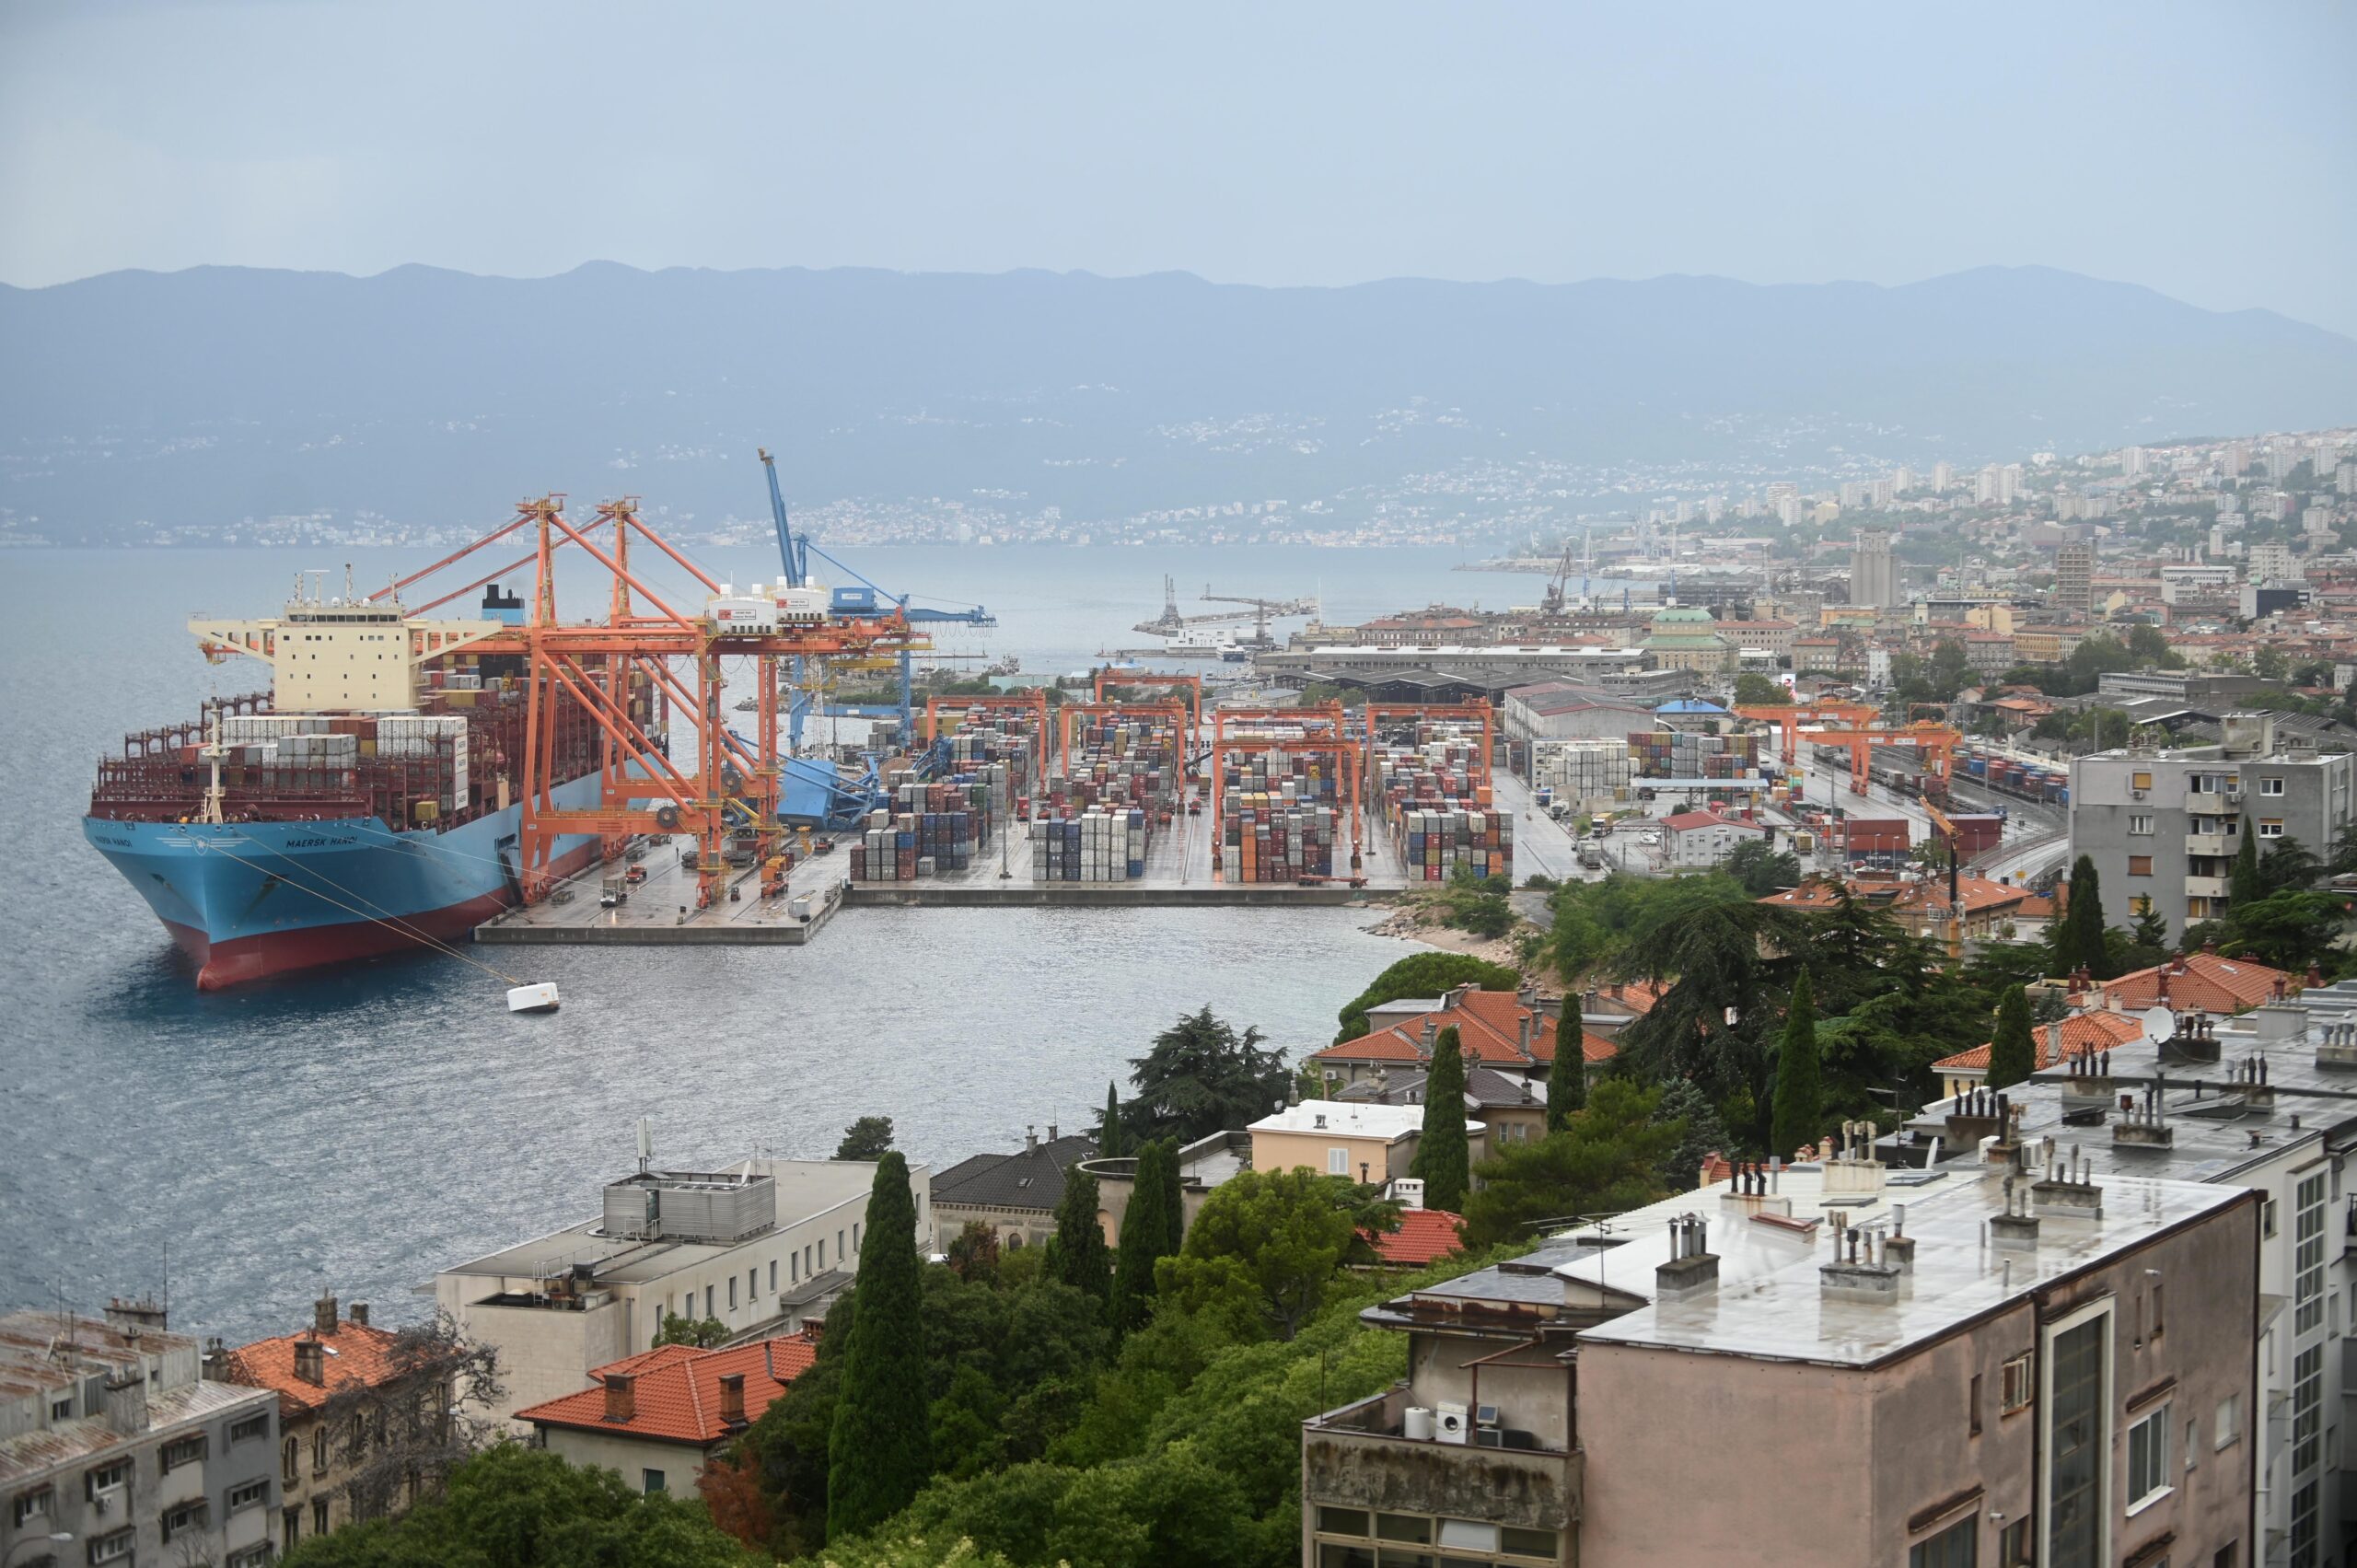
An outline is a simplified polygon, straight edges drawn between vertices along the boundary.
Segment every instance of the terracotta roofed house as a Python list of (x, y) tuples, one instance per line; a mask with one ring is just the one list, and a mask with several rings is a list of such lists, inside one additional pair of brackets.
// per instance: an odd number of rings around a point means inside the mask
[[(2035, 1055), (2034, 1071), (2048, 1071), (2072, 1059), (2130, 1045), (2147, 1036), (2142, 1020), (2129, 1014), (2097, 1009), (2033, 1027)], [(1944, 1098), (1955, 1098), (1985, 1083), (1993, 1045), (1985, 1043), (1933, 1063), (1933, 1069), (1941, 1078)]]
[(517, 1411), (517, 1420), (532, 1424), (537, 1443), (574, 1463), (618, 1469), (626, 1482), (646, 1493), (691, 1493), (707, 1459), (753, 1421), (816, 1361), (816, 1342), (806, 1335), (767, 1339), (720, 1350), (668, 1344), (595, 1369), (592, 1388)]
[(2225, 958), (2207, 949), (2179, 956), (2167, 962), (2093, 984), (2105, 1007), (2121, 1011), (2142, 1011), (2157, 1005), (2231, 1016), (2281, 998), (2297, 988), (2300, 977), (2242, 958)]
[(1381, 1069), (1390, 1073), (1427, 1065), (1440, 1028), (1456, 1027), (1467, 1067), (1484, 1066), (1509, 1076), (1544, 1078), (1551, 1068), (1556, 1051), (1557, 1020), (1541, 1007), (1536, 987), (1526, 985), (1520, 992), (1481, 991), (1468, 985), (1455, 988), (1436, 999), (1401, 999), (1369, 1009), (1371, 1028), (1368, 1033), (1314, 1052), (1308, 1059), (1340, 1088), (1356, 1084)]
[(1384, 1268), (1422, 1268), (1462, 1249), (1461, 1216), (1443, 1211), (1413, 1207), (1402, 1208), (1396, 1231), (1364, 1233)]

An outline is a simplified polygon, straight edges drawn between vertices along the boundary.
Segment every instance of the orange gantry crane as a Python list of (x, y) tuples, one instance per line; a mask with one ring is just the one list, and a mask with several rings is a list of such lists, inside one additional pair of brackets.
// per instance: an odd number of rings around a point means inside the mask
[(1876, 743), (1913, 746), (1922, 752), (1933, 776), (1940, 781), (1944, 790), (1950, 774), (1954, 749), (1962, 742), (1962, 733), (1948, 725), (1920, 722), (1904, 726), (1859, 726), (1803, 729), (1801, 738), (1814, 744), (1847, 744), (1851, 756), (1849, 792), (1860, 796), (1867, 794), (1871, 747)]
[(1100, 667), (1095, 671), (1093, 687), (1094, 702), (1106, 703), (1108, 688), (1166, 686), (1187, 691), (1194, 739), (1200, 738), (1203, 708), (1202, 682), (1201, 675), (1141, 671), (1121, 671)]
[(1797, 731), (1804, 726), (1851, 726), (1872, 724), (1881, 714), (1874, 705), (1839, 701), (1825, 701), (1817, 703), (1738, 705), (1732, 710), (1739, 718), (1775, 725), (1780, 732), (1780, 756), (1788, 768), (1796, 759)]
[(929, 746), (937, 737), (940, 713), (946, 709), (953, 714), (979, 709), (988, 712), (1007, 712), (1030, 714), (1032, 730), (1037, 741), (1036, 766), (1044, 772), (1051, 729), (1048, 700), (1044, 688), (1034, 688), (1023, 692), (988, 695), (928, 697), (926, 703), (924, 739)]
[(1486, 786), (1492, 783), (1492, 761), (1494, 744), (1495, 711), (1486, 703), (1368, 703), (1364, 707), (1365, 738), (1372, 744), (1384, 722), (1388, 719), (1442, 720), (1446, 719), (1478, 720), (1481, 729), (1481, 741), (1476, 771), (1480, 784)]
[[(1070, 747), (1076, 722), (1091, 716), (1136, 717), (1168, 722), (1175, 735), (1188, 727), (1188, 714), (1184, 705), (1176, 696), (1162, 703), (1109, 702), (1065, 703), (1056, 712), (1058, 776), (1070, 775)], [(1177, 764), (1183, 772), (1187, 763), (1182, 736)]]
[[(607, 859), (619, 854), (632, 835), (687, 831), (696, 836), (699, 908), (723, 896), (731, 827), (751, 833), (756, 864), (767, 861), (779, 839), (778, 668), (781, 658), (896, 652), (912, 639), (901, 612), (835, 620), (807, 598), (722, 594), (722, 587), (644, 521), (633, 496), (599, 505), (595, 521), (577, 527), (565, 517), (562, 494), (522, 502), (510, 523), (369, 598), (380, 598), (450, 567), (517, 530), (528, 530), (534, 548), (522, 558), (423, 606), (427, 610), (529, 566), (534, 588), (524, 621), (470, 643), (474, 652), (520, 659), (527, 687), (524, 756), (487, 760), (499, 772), (498, 789), (520, 795), (517, 878), (526, 901), (543, 900), (557, 880), (558, 842), (566, 837), (595, 837)], [(559, 804), (554, 774), (559, 694), (570, 698), (603, 738), (595, 804)], [(563, 622), (556, 610), (554, 555), (569, 545), (586, 554), (609, 575), (604, 620)], [(749, 744), (733, 734), (723, 717), (722, 660), (747, 656), (757, 661), (757, 739)], [(693, 579), (708, 598), (697, 611), (676, 609), (649, 586), (631, 561), (633, 540), (651, 547)], [(683, 763), (666, 718), (685, 717), (692, 744)]]
[(1214, 882), (1225, 880), (1224, 834), (1225, 761), (1228, 756), (1265, 753), (1332, 757), (1338, 787), (1348, 803), (1343, 812), (1351, 834), (1350, 881), (1363, 881), (1364, 851), (1361, 798), (1364, 744), (1351, 735), (1345, 709), (1340, 703), (1288, 707), (1243, 706), (1213, 708), (1213, 735), (1206, 756), (1211, 775), (1212, 855)]

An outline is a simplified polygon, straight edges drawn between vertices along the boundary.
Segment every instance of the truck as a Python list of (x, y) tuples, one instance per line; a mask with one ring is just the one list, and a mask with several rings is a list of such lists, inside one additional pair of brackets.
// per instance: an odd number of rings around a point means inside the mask
[(1599, 844), (1595, 841), (1583, 841), (1578, 851), (1579, 863), (1585, 869), (1595, 870), (1602, 868), (1603, 860)]

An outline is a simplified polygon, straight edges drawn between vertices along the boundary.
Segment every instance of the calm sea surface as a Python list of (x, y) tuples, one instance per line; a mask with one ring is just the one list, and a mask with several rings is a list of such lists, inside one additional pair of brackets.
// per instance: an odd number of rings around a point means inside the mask
[[(4, 893), (14, 917), (0, 948), (0, 1044), (8, 1109), (0, 1141), (0, 1308), (157, 1288), (168, 1267), (175, 1328), (239, 1339), (284, 1330), (323, 1289), (406, 1318), (436, 1268), (589, 1213), (601, 1181), (631, 1167), (635, 1118), (652, 1117), (659, 1159), (685, 1165), (764, 1153), (822, 1156), (854, 1116), (891, 1114), (903, 1149), (940, 1165), (1020, 1140), (1027, 1124), (1080, 1126), (1159, 1027), (1204, 1003), (1297, 1052), (1329, 1039), (1335, 1010), (1403, 949), (1352, 911), (865, 911), (840, 919), (808, 949), (543, 949), (530, 966), (566, 997), (562, 1015), (516, 1019), (479, 970), (428, 955), (203, 996), (143, 900), (81, 840), (92, 761), (127, 730), (192, 715), (201, 696), (266, 685), (261, 666), (208, 667), (183, 629), (188, 613), (273, 614), (299, 568), (353, 566), (364, 586), (425, 563), (424, 552), (178, 551), (0, 554), (0, 819), (10, 830)], [(1204, 591), (1323, 598), (1339, 622), (1436, 600), (1530, 603), (1539, 580), (1450, 573), (1456, 551), (909, 549), (847, 556), (886, 587), (990, 607), (999, 629), (938, 638), (941, 648), (1018, 655), (1032, 671), (1085, 668), (1099, 650), (1146, 643), (1128, 628), (1159, 610), (1165, 573), (1187, 599)], [(775, 575), (773, 553), (708, 552), (707, 568), (742, 583)], [(577, 592), (560, 610), (584, 615), (599, 607)]]

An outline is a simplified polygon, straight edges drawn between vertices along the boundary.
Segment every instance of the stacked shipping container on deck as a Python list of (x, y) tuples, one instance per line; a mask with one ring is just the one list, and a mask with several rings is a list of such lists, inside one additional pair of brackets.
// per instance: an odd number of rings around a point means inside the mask
[(1067, 777), (1059, 784), (1052, 797), (1060, 810), (1078, 811), (1090, 807), (1111, 808), (1137, 807), (1157, 815), (1175, 808), (1181, 778), (1178, 732), (1169, 722), (1127, 714), (1094, 716), (1074, 734)]
[(1230, 881), (1278, 882), (1332, 876), (1338, 815), (1338, 764), (1331, 756), (1298, 755), (1274, 750), (1247, 754), (1231, 753), (1223, 759), (1220, 836), (1216, 863)]
[(1604, 810), (1630, 800), (1637, 768), (1627, 742), (1617, 740), (1539, 741), (1533, 746), (1532, 776), (1533, 788), (1551, 791), (1555, 798), (1581, 810)]
[(1075, 817), (1033, 822), (1031, 830), (1033, 874), (1035, 880), (1068, 882), (1110, 882), (1144, 877), (1152, 831), (1152, 814), (1144, 807), (1087, 808)]
[(1445, 721), (1426, 721), (1416, 726), (1412, 742), (1376, 740), (1374, 761), (1378, 807), (1410, 880), (1445, 880), (1460, 865), (1480, 876), (1512, 874), (1512, 814), (1492, 810), (1490, 790), (1479, 764), (1480, 730)]

